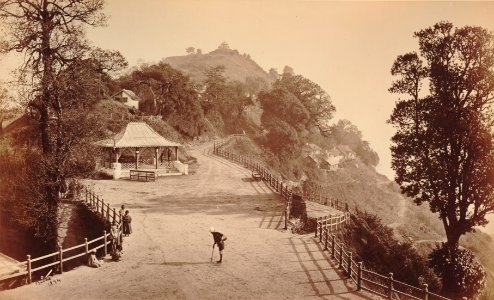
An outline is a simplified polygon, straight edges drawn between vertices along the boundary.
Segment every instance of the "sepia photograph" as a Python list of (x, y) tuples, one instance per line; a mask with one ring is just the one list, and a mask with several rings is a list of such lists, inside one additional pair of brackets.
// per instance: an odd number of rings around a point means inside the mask
[(201, 300), (231, 299), (494, 300), (494, 1), (183, 0), (0, 0), (0, 300), (196, 299)]

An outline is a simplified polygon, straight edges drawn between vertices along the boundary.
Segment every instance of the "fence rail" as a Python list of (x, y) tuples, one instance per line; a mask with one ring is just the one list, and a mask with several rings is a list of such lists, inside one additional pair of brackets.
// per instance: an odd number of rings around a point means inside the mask
[[(450, 299), (428, 291), (428, 284), (424, 284), (422, 288), (412, 286), (394, 279), (392, 272), (387, 276), (368, 270), (364, 269), (364, 262), (356, 260), (351, 252), (346, 249), (343, 243), (339, 241), (333, 233), (342, 229), (344, 225), (349, 224), (351, 215), (349, 211), (347, 203), (337, 199), (323, 196), (319, 191), (323, 190), (312, 185), (304, 190), (303, 198), (308, 201), (316, 202), (325, 205), (329, 206), (341, 211), (340, 214), (317, 218), (315, 234), (315, 238), (319, 237), (319, 241), (322, 245), (324, 250), (329, 251), (332, 259), (338, 263), (338, 268), (342, 270), (344, 274), (356, 284), (358, 290), (364, 290), (387, 299), (411, 299), (442, 300), (450, 300)], [(264, 181), (283, 197), (286, 203), (285, 216), (285, 230), (287, 227), (287, 220), (289, 215), (290, 203), (292, 192), (287, 185), (283, 186), (283, 181), (276, 176), (274, 176), (264, 167), (248, 158), (242, 156), (231, 151), (221, 149), (233, 139), (238, 137), (238, 135), (233, 135), (222, 141), (214, 143), (213, 153), (219, 156), (232, 161), (260, 174), (263, 181)]]
[(276, 175), (274, 175), (266, 168), (257, 162), (238, 154), (222, 149), (231, 139), (239, 137), (245, 137), (241, 134), (236, 135), (232, 135), (226, 140), (215, 142), (213, 145), (213, 153), (218, 156), (225, 158), (239, 164), (248, 169), (252, 171), (256, 172), (261, 176), (261, 180), (265, 181), (274, 191), (280, 194), (285, 201), (285, 205), (284, 228), (287, 229), (288, 227), (288, 221), (290, 209), (290, 204), (292, 196), (292, 192), (288, 185), (284, 184), (283, 180)]
[[(107, 246), (112, 242), (109, 238), (110, 234), (104, 230), (103, 235), (89, 241), (85, 238), (83, 243), (64, 249), (59, 244), (58, 251), (35, 258), (33, 258), (29, 255), (26, 256), (26, 261), (19, 263), (25, 270), (6, 276), (0, 278), (0, 282), (15, 278), (25, 276), (24, 280), (29, 284), (33, 282), (33, 273), (45, 269), (56, 266), (59, 273), (63, 273), (64, 268), (63, 263), (87, 255), (92, 251), (104, 248), (104, 255), (107, 256)], [(80, 201), (86, 205), (89, 209), (98, 215), (104, 220), (109, 223), (115, 222), (118, 226), (119, 230), (119, 238), (122, 239), (122, 222), (120, 214), (117, 214), (115, 208), (110, 208), (109, 204), (107, 203), (86, 186), (78, 185), (76, 188), (77, 192), (74, 196), (74, 201)], [(67, 256), (66, 252), (73, 252), (79, 250), (70, 256)]]

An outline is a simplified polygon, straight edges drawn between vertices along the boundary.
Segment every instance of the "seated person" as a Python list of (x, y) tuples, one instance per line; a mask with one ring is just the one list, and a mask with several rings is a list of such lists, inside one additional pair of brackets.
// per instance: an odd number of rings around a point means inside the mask
[(97, 259), (96, 255), (96, 251), (92, 250), (88, 255), (88, 266), (95, 268), (98, 268), (102, 266), (101, 261)]

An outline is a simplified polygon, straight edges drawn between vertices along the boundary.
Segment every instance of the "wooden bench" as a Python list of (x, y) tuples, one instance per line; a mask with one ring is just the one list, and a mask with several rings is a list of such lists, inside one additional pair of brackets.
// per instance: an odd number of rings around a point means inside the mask
[(255, 171), (252, 171), (252, 178), (256, 181), (261, 181), (262, 179), (262, 178), (261, 174)]
[(130, 180), (147, 181), (155, 181), (156, 179), (156, 174), (154, 171), (134, 170), (130, 170)]

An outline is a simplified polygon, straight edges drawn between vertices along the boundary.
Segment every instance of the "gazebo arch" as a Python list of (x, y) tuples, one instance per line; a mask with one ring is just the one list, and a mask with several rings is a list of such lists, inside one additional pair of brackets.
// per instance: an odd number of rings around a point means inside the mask
[[(178, 160), (178, 147), (182, 146), (181, 144), (169, 141), (144, 122), (130, 122), (124, 129), (111, 138), (99, 141), (95, 144), (107, 149), (109, 161), (114, 169), (114, 178), (118, 180), (122, 169), (126, 169), (161, 170), (169, 169), (173, 166), (183, 174), (187, 174), (187, 167)], [(125, 153), (133, 155), (121, 155)]]

